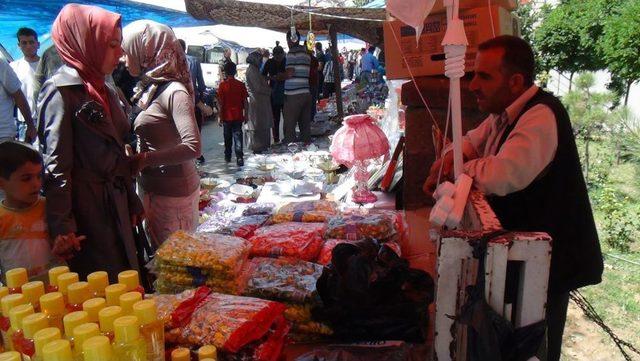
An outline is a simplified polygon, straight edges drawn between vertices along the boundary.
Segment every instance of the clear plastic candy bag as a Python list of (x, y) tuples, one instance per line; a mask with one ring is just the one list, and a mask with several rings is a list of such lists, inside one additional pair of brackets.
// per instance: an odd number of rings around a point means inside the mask
[(287, 302), (303, 303), (309, 301), (315, 291), (317, 279), (321, 276), (323, 267), (314, 263), (288, 258), (277, 258), (279, 259), (258, 257), (250, 260), (243, 272), (243, 280), (245, 278), (243, 295)]
[(214, 293), (206, 287), (202, 287), (195, 290), (187, 291), (178, 295), (161, 295), (155, 297), (160, 314), (165, 322), (166, 340), (173, 343), (192, 346), (213, 345), (224, 351), (233, 353), (237, 352), (246, 345), (263, 337), (282, 319), (285, 306), (281, 303), (254, 298)]
[(243, 238), (249, 238), (253, 235), (254, 231), (265, 223), (269, 219), (269, 215), (263, 215), (258, 214), (254, 215), (237, 217), (219, 217), (215, 215), (208, 219), (197, 228), (198, 232), (216, 233), (221, 234), (230, 235)]
[(282, 256), (294, 258), (307, 261), (315, 261), (324, 242), (322, 235), (324, 232), (324, 223), (318, 223), (286, 222), (264, 227), (257, 229), (254, 234), (248, 241), (252, 244), (250, 255), (253, 257), (278, 257)]
[(353, 213), (340, 215), (330, 218), (327, 223), (327, 229), (325, 234), (325, 238), (354, 240), (369, 238), (380, 240), (388, 240), (395, 232), (394, 218), (381, 214), (368, 214), (364, 215)]
[(306, 201), (289, 203), (281, 207), (272, 218), (272, 223), (293, 222), (325, 222), (328, 218), (337, 214), (337, 208), (334, 202), (323, 200), (318, 200), (316, 201)]
[(182, 231), (177, 231), (168, 238), (160, 247), (157, 251), (155, 258), (159, 264), (183, 267), (186, 272), (186, 267), (193, 267), (217, 273), (234, 275), (238, 273), (248, 256), (250, 248), (250, 244), (245, 240), (239, 237), (235, 237), (211, 233), (198, 233), (192, 234)]

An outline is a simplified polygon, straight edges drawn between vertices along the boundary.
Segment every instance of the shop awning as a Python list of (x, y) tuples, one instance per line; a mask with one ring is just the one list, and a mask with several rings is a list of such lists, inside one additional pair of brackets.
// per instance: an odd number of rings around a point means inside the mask
[(373, 44), (381, 44), (383, 40), (382, 31), (382, 22), (386, 18), (385, 8), (322, 8), (278, 5), (229, 0), (185, 0), (187, 11), (195, 18), (201, 20), (209, 20), (213, 23), (238, 26), (257, 27), (286, 32), (291, 26), (292, 22), (302, 34), (309, 30), (309, 12), (312, 12), (312, 28), (315, 33), (323, 33), (327, 31), (329, 26), (333, 26), (338, 33), (346, 34)]
[(50, 34), (51, 26), (57, 15), (63, 6), (72, 2), (99, 6), (122, 15), (123, 26), (135, 20), (148, 19), (163, 23), (173, 27), (196, 26), (207, 25), (211, 22), (198, 20), (186, 13), (127, 0), (29, 0), (0, 0), (0, 42), (14, 59), (22, 56), (17, 46), (16, 32), (21, 27), (29, 27), (34, 29), (39, 35), (42, 50), (51, 45)]

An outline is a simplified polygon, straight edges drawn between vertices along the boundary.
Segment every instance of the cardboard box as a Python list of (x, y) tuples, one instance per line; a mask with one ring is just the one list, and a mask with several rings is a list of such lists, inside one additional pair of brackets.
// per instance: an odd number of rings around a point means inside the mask
[[(516, 9), (518, 5), (519, 1), (513, 0), (459, 0), (459, 6), (460, 10), (466, 10), (474, 8), (479, 8), (489, 6), (499, 6), (504, 8), (507, 10), (512, 11)], [(446, 8), (443, 1), (436, 1), (431, 11), (430, 10), (430, 15), (440, 14), (446, 11)]]
[[(447, 21), (445, 12), (428, 16), (417, 45), (415, 29), (399, 21), (388, 21), (384, 23), (385, 63), (387, 79), (400, 79), (411, 78), (406, 64), (408, 63), (410, 67), (414, 77), (444, 74), (444, 63), (445, 58), (444, 49), (441, 44), (446, 31)], [(473, 70), (478, 44), (493, 37), (491, 21), (492, 18), (496, 35), (519, 35), (519, 24), (516, 16), (506, 9), (499, 6), (493, 6), (460, 10), (460, 18), (464, 21), (466, 34), (469, 44), (467, 48), (465, 70), (469, 72)]]

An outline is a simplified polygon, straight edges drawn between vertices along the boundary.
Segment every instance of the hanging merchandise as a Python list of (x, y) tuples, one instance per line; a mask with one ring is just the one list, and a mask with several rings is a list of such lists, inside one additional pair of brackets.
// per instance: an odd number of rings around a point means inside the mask
[(311, 0), (309, 0), (309, 11), (308, 15), (309, 25), (309, 31), (307, 35), (307, 39), (306, 43), (308, 52), (309, 51), (313, 51), (315, 43), (315, 39), (316, 39), (315, 35), (312, 30), (312, 25), (311, 4)]
[(394, 16), (404, 23), (413, 27), (416, 31), (416, 45), (417, 47), (424, 25), (424, 21), (431, 11), (436, 1), (434, 0), (387, 0), (386, 9)]

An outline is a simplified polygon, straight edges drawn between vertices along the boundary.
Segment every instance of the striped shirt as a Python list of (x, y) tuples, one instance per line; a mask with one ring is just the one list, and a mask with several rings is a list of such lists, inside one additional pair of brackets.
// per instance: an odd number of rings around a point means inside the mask
[(286, 57), (287, 70), (292, 68), (294, 71), (293, 77), (285, 81), (285, 95), (293, 95), (310, 93), (309, 92), (310, 57), (303, 46), (296, 46), (291, 48)]

